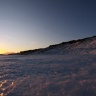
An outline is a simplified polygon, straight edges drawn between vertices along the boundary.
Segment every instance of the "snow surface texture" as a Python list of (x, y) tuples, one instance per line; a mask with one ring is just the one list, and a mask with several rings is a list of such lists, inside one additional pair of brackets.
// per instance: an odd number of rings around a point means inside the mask
[[(96, 36), (90, 38), (74, 41), (62, 43), (57, 45), (52, 45), (46, 48), (41, 49), (37, 50), (22, 52), (20, 53), (21, 55), (0, 56), (0, 96), (96, 96)], [(39, 54), (37, 55), (32, 55), (34, 54)]]
[(70, 54), (72, 55), (69, 54), (65, 55), (29, 55), (23, 56), (18, 55), (6, 56), (0, 56), (0, 96), (96, 96), (96, 55), (94, 54), (80, 54), (76, 55)]

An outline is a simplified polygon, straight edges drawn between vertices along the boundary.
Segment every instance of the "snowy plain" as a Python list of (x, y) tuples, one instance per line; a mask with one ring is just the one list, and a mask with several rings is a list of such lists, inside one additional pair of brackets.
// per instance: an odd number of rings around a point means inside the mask
[(89, 54), (78, 54), (56, 55), (12, 55), (0, 56), (0, 96), (96, 96), (96, 55), (91, 53)]

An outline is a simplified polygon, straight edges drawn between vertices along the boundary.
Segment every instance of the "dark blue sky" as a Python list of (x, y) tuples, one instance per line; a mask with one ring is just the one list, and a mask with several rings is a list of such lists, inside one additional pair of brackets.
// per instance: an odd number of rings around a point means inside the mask
[(21, 50), (33, 49), (38, 48), (49, 46), (51, 44), (61, 43), (62, 42), (71, 40), (76, 39), (87, 37), (91, 36), (96, 35), (96, 1), (94, 0), (0, 0), (0, 50), (1, 52), (0, 53), (9, 52), (17, 52)]

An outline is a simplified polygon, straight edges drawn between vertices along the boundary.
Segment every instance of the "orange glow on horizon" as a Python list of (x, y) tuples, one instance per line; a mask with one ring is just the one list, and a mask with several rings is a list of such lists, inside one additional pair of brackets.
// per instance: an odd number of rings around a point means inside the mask
[(9, 52), (3, 49), (0, 49), (0, 54), (10, 54), (15, 52)]
[(5, 54), (6, 52), (6, 50), (2, 49), (0, 49), (0, 54)]

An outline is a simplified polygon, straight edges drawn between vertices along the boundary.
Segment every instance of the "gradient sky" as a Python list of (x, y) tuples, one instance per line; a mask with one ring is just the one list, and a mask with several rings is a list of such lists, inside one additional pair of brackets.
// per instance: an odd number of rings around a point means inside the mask
[(0, 53), (13, 52), (18, 52), (23, 50), (27, 50), (31, 49), (40, 48), (46, 47), (50, 45), (59, 43), (71, 40), (76, 39), (93, 36), (94, 35), (96, 35), (96, 0), (0, 0)]

